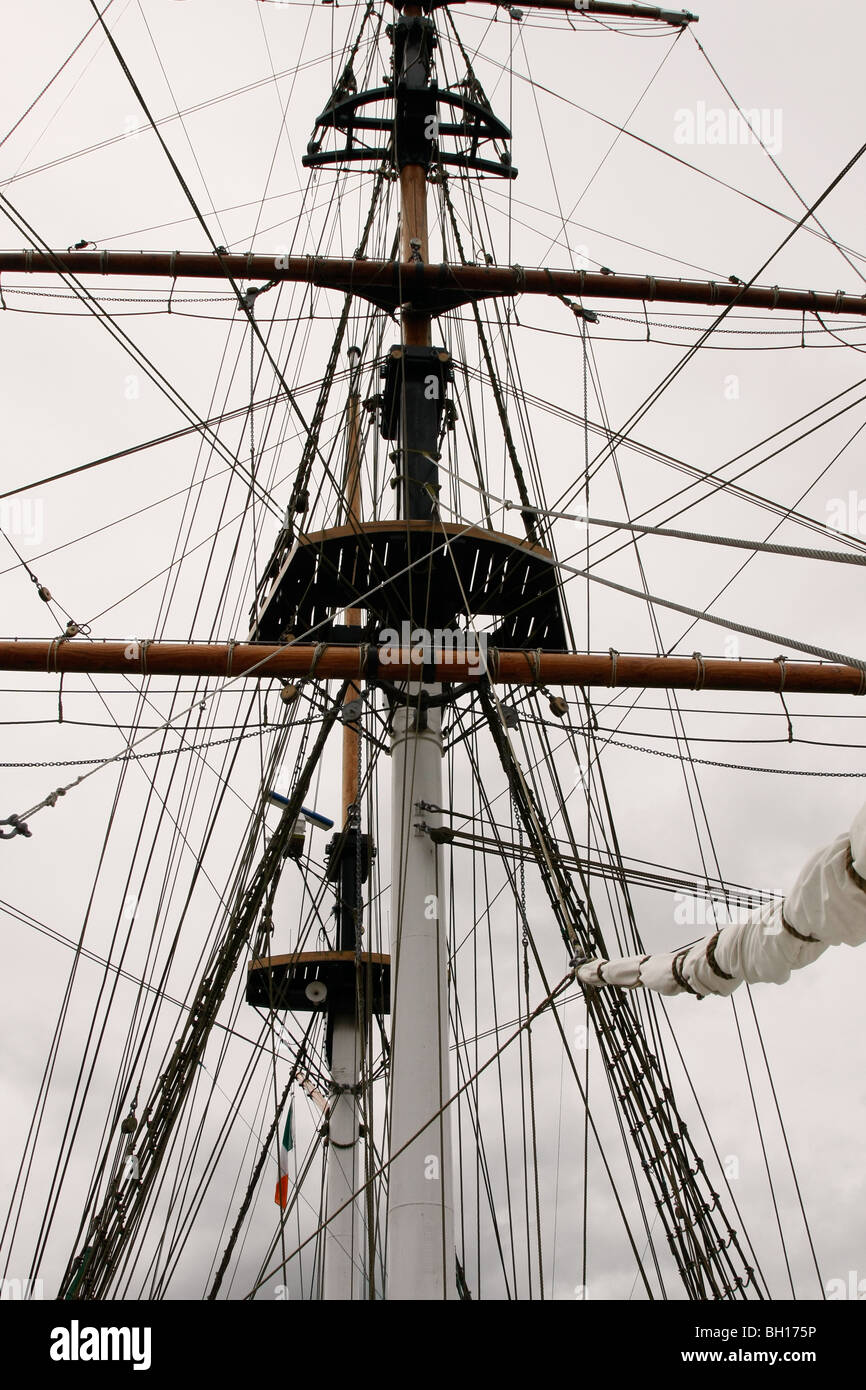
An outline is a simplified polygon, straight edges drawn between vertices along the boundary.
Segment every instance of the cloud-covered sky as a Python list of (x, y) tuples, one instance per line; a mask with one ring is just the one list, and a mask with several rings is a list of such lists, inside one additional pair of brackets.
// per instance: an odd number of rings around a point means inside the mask
[[(861, 99), (843, 57), (861, 51), (866, 23), (854, 5), (706, 0), (694, 36), (623, 31), (459, 6), (454, 20), (494, 109), (512, 128), (517, 180), (484, 188), (490, 244), (501, 264), (575, 266), (705, 279), (752, 278), (860, 145)], [(236, 250), (353, 253), (369, 187), (352, 175), (335, 206), (330, 173), (308, 185), (299, 160), (339, 70), (336, 59), (360, 9), (223, 0), (113, 0), (111, 28), (156, 116), (188, 113), (161, 128), (218, 242)], [(798, 1295), (819, 1293), (755, 1024), (758, 1020), (823, 1279), (864, 1277), (863, 957), (840, 948), (785, 985), (730, 1002), (675, 999), (664, 1006), (773, 1292), (789, 1291), (762, 1140)], [(697, 879), (707, 874), (765, 891), (784, 891), (811, 851), (846, 830), (863, 799), (862, 711), (853, 698), (789, 697), (793, 744), (779, 698), (690, 692), (679, 700), (694, 767), (638, 749), (678, 750), (666, 696), (601, 690), (594, 696), (599, 725), (635, 747), (605, 747), (604, 774), (622, 853)], [(262, 780), (259, 739), (241, 744), (206, 853), (201, 849), (233, 749), (103, 769), (32, 819), (33, 837), (0, 845), (0, 899), (55, 931), (117, 961), (134, 976), (162, 965), (182, 923), (167, 989), (177, 1000), (194, 981)], [(255, 576), (246, 561), (257, 526), (259, 574), (279, 528), (274, 515), (225, 524), (247, 505), (244, 485), (192, 435), (0, 503), (0, 525), (62, 610), (98, 637), (243, 637)], [(95, 33), (0, 147), (0, 189), (48, 245), (195, 250), (207, 243), (111, 52)], [(120, 347), (56, 282), (2, 275), (3, 491), (181, 428), (185, 419)], [(861, 372), (863, 335), (765, 314), (724, 324), (633, 429), (641, 444), (703, 470), (718, 468), (840, 393), (852, 404)], [(861, 658), (861, 583), (856, 568), (762, 555), (741, 568), (746, 554), (648, 537), (638, 551), (649, 593)], [(27, 1275), (83, 1055), (95, 1059), (82, 1121), (40, 1273), (53, 1288), (73, 1246), (137, 992), (121, 979), (103, 1038), (84, 1053), (92, 1020), (103, 1021), (100, 965), (80, 961), (7, 1274)], [(4, 674), (0, 683), (0, 816), (22, 811), (85, 769), (51, 763), (114, 756), (134, 715), (150, 728), (170, 714), (171, 684), (151, 682), (145, 707), (122, 678), (64, 680), (60, 723), (57, 678)], [(201, 417), (249, 400), (249, 329), (219, 285), (177, 282), (167, 315), (168, 282), (87, 283)], [(11, 1195), (68, 981), (72, 952), (14, 916), (2, 916), (2, 1192)], [(584, 1114), (550, 1019), (533, 1028), (546, 1296), (570, 1299), (581, 1282)], [(765, 461), (795, 430), (743, 457), (743, 487), (861, 538), (862, 409), (821, 408), (823, 427)], [(590, 420), (618, 430), (686, 352), (711, 311), (603, 302), (586, 369)], [(595, 590), (572, 578), (565, 587), (579, 647), (774, 657), (779, 649), (664, 610)], [(574, 320), (564, 305), (523, 300), (493, 334), (499, 362), (519, 365), (519, 390), (581, 414), (586, 366)], [(857, 292), (864, 283), (860, 238), (865, 175), (858, 165), (764, 271), (763, 283)], [(274, 1101), (268, 1056), (262, 1057), (169, 1294), (200, 1297), (238, 1203)], [(0, 103), (0, 138), (12, 127), (93, 21), (86, 0), (37, 0), (9, 17)], [(500, 863), (455, 850), (452, 926), (465, 1035), (491, 1027), (490, 970), (477, 966), (484, 995), (474, 1022), (467, 951), (488, 950), (481, 902), (506, 882)], [(597, 1152), (589, 1146), (589, 1297), (643, 1296)], [(284, 292), (271, 341), (293, 389), (320, 378), (340, 301)], [(692, 481), (654, 456), (621, 448), (592, 485), (592, 511), (603, 517), (636, 515)], [(574, 420), (529, 406), (518, 447), (536, 458), (546, 501), (573, 504), (588, 441)], [(54, 636), (59, 631), (13, 550), (0, 539), (0, 636)], [(520, 1067), (512, 1054), (502, 1072), (521, 1297), (527, 1288)], [(767, 537), (780, 515), (729, 493), (695, 505), (681, 525), (757, 539)], [(215, 1135), (252, 1049), (235, 1039), (209, 1095), (221, 1043), (208, 1050), (192, 1113)], [(280, 407), (256, 445), (277, 506), (285, 506), (302, 444), (290, 412)], [(513, 909), (499, 901), (491, 917), (501, 1021), (517, 1016), (517, 935)], [(634, 890), (638, 927), (650, 950), (703, 934), (678, 922), (671, 892)], [(595, 1051), (590, 1060), (592, 1108), (636, 1231), (641, 1228), (618, 1131)], [(478, 1098), (498, 1221), (508, 1223), (498, 1083)], [(257, 1201), (232, 1295), (250, 1288), (274, 1230), (269, 1174)], [(504, 1292), (488, 1213), (477, 1252), (472, 1220), (460, 1227), (469, 1278), (494, 1297)], [(527, 872), (529, 924), (552, 979), (566, 962), (538, 875)], [(494, 495), (516, 496), (490, 398), (476, 422)], [(209, 705), (195, 741), (226, 737), (252, 697), (231, 690)], [(166, 1005), (136, 1080), (148, 1091), (179, 1015)], [(710, 1150), (665, 1024), (661, 1025), (677, 1093), (699, 1150)], [(298, 875), (282, 887), (275, 944), (287, 951), (302, 902)], [(379, 889), (388, 886), (388, 757), (376, 799)], [(695, 39), (759, 129), (778, 167), (744, 133)], [(586, 532), (567, 519), (553, 527), (558, 555), (581, 566)], [(598, 566), (604, 576), (640, 587), (633, 546)], [(572, 809), (583, 794), (571, 750), (560, 746), (554, 760)], [(315, 795), (330, 814), (339, 795), (337, 753), (330, 749)], [(445, 804), (465, 810), (471, 780), (455, 749)], [(479, 362), (469, 323), (442, 327), (455, 358)], [(475, 1147), (466, 1111), (463, 1132), (467, 1203), (476, 1191)], [(467, 397), (454, 464), (471, 482)], [(308, 1233), (319, 1197), (316, 1179), (306, 1188), (297, 1230)], [(248, 425), (241, 417), (222, 436), (248, 462)], [(312, 1139), (317, 1114), (299, 1099), (299, 1154)], [(774, 539), (822, 545), (806, 528), (784, 520)], [(504, 786), (488, 745), (481, 766), (491, 796)], [(241, 1002), (232, 1026), (255, 1039), (259, 1022)], [(614, 911), (597, 880), (597, 911), (612, 932)], [(434, 190), (432, 245), (439, 252), (441, 205)], [(23, 237), (6, 221), (0, 244), (18, 249)], [(260, 366), (257, 399), (277, 389)], [(321, 870), (324, 838), (312, 835), (313, 862)], [(129, 1293), (148, 1291), (146, 1260)], [(497, 511), (494, 525), (513, 532), (516, 517)], [(577, 1028), (581, 1004), (570, 1003), (562, 1019)], [(325, 424), (329, 444), (340, 436), (336, 412)], [(585, 809), (574, 813), (577, 838), (585, 843)], [(496, 818), (510, 832), (506, 796)]]

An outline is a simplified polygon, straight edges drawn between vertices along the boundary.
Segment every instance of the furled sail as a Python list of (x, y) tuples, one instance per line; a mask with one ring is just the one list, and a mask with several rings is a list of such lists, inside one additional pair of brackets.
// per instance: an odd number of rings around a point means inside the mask
[(576, 964), (576, 978), (590, 986), (610, 985), (628, 989), (644, 986), (667, 996), (687, 992), (702, 998), (708, 995), (729, 995), (743, 982), (784, 984), (793, 970), (812, 964), (829, 946), (843, 944), (854, 946), (866, 943), (866, 806), (854, 819), (849, 835), (841, 836), (809, 859), (784, 902), (770, 904), (750, 915), (745, 922), (727, 925), (693, 945), (670, 952), (610, 960), (595, 959)]

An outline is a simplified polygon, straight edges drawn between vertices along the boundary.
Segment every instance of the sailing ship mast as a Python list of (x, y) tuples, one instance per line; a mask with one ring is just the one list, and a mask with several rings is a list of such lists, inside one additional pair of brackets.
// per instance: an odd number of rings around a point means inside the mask
[[(249, 256), (53, 251), (0, 252), (0, 269), (40, 274), (115, 274), (307, 282), (358, 296), (399, 315), (400, 337), (384, 359), (381, 395), (370, 404), (383, 439), (394, 442), (395, 520), (365, 522), (360, 469), (361, 399), (356, 354), (352, 352), (346, 422), (345, 512), (339, 527), (282, 535), (259, 588), (247, 643), (111, 644), (62, 638), (49, 642), (0, 642), (0, 669), (214, 675), (342, 682), (258, 866), (239, 884), (228, 932), (202, 976), (187, 1028), (134, 1129), (138, 1165), (134, 1182), (118, 1175), (68, 1265), (61, 1292), (67, 1299), (105, 1296), (142, 1213), (172, 1126), (181, 1113), (219, 1005), (248, 945), (254, 942), (247, 997), (270, 1010), (324, 1013), (330, 1074), (322, 1294), (334, 1300), (380, 1296), (360, 1214), (369, 1185), (358, 1173), (366, 1066), (373, 1015), (391, 1013), (386, 1296), (426, 1300), (457, 1297), (449, 1064), (449, 979), (442, 846), (445, 841), (442, 711), (461, 698), (477, 699), (566, 948), (565, 969), (605, 949), (583, 865), (576, 884), (567, 872), (515, 749), (497, 689), (501, 684), (836, 692), (863, 693), (866, 666), (840, 652), (830, 661), (793, 663), (583, 654), (568, 651), (555, 560), (539, 539), (538, 515), (524, 506), (525, 539), (444, 521), (438, 507), (440, 441), (446, 423), (451, 359), (434, 335), (438, 314), (488, 297), (545, 294), (866, 313), (866, 297), (773, 288), (430, 262), (427, 199), (430, 172), (452, 165), (494, 177), (515, 177), (506, 147), (495, 161), (478, 152), (490, 143), (507, 145), (511, 135), (479, 91), (439, 90), (435, 74), (437, 4), (394, 4), (392, 77), (383, 87), (358, 93), (350, 74), (317, 120), (316, 135), (344, 133), (346, 147), (325, 150), (315, 136), (304, 160), (306, 167), (393, 166), (400, 188), (399, 254), (391, 261)], [(639, 1011), (624, 993), (587, 991), (587, 1006), (608, 1077), (689, 1298), (762, 1297), (755, 1273), (689, 1136)], [(342, 821), (328, 854), (328, 877), (336, 886), (335, 949), (275, 956), (258, 922), (279, 878), (328, 734), (342, 724)], [(367, 690), (375, 685), (389, 699), (391, 770), (391, 938), (389, 955), (371, 953), (365, 944), (363, 890), (375, 847), (361, 822), (362, 710)], [(644, 18), (677, 27), (694, 21), (692, 14), (598, 0), (525, 0), (524, 7)], [(491, 616), (498, 622), (481, 671), (465, 644)], [(397, 652), (382, 634), (408, 623), (412, 641)], [(548, 1006), (556, 1017), (556, 982), (547, 981), (538, 960)], [(382, 148), (357, 143), (358, 132), (381, 132)], [(456, 156), (439, 145), (442, 138), (466, 142)]]

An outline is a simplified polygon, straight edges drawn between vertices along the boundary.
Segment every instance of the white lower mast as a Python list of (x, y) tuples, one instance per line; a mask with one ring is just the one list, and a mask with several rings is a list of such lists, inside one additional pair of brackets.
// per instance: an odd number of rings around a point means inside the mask
[(450, 1137), (450, 1110), (443, 1108), (449, 1099), (447, 937), (440, 867), (440, 850), (428, 831), (438, 826), (442, 792), (441, 710), (424, 706), (419, 695), (436, 696), (442, 687), (409, 685), (408, 704), (395, 710), (392, 746), (392, 896), (391, 900), (392, 1042), (389, 1197), (388, 1208), (387, 1297), (394, 1299), (432, 1300), (455, 1297), (456, 1275)]

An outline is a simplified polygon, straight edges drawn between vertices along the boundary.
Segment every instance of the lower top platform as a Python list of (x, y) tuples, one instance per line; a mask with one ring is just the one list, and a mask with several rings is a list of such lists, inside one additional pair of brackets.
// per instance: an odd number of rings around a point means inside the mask
[[(376, 640), (383, 628), (399, 628), (404, 621), (429, 630), (453, 628), (459, 619), (493, 619), (477, 625), (494, 645), (506, 648), (539, 647), (554, 651), (567, 649), (556, 564), (551, 552), (531, 542), (481, 528), (443, 522), (394, 520), (336, 527), (297, 539), (284, 559), (265, 577), (257, 610), (252, 615), (251, 641), (273, 642), (305, 637), (326, 642)], [(346, 628), (339, 623), (346, 608), (365, 609), (368, 621), (362, 630)]]
[(246, 997), (249, 1004), (281, 1011), (308, 1012), (331, 1010), (335, 1007), (345, 1012), (353, 1012), (359, 987), (364, 991), (367, 1008), (374, 1013), (388, 1013), (390, 1009), (390, 956), (363, 952), (360, 957), (360, 979), (354, 951), (328, 952), (317, 951), (256, 958), (248, 966)]

